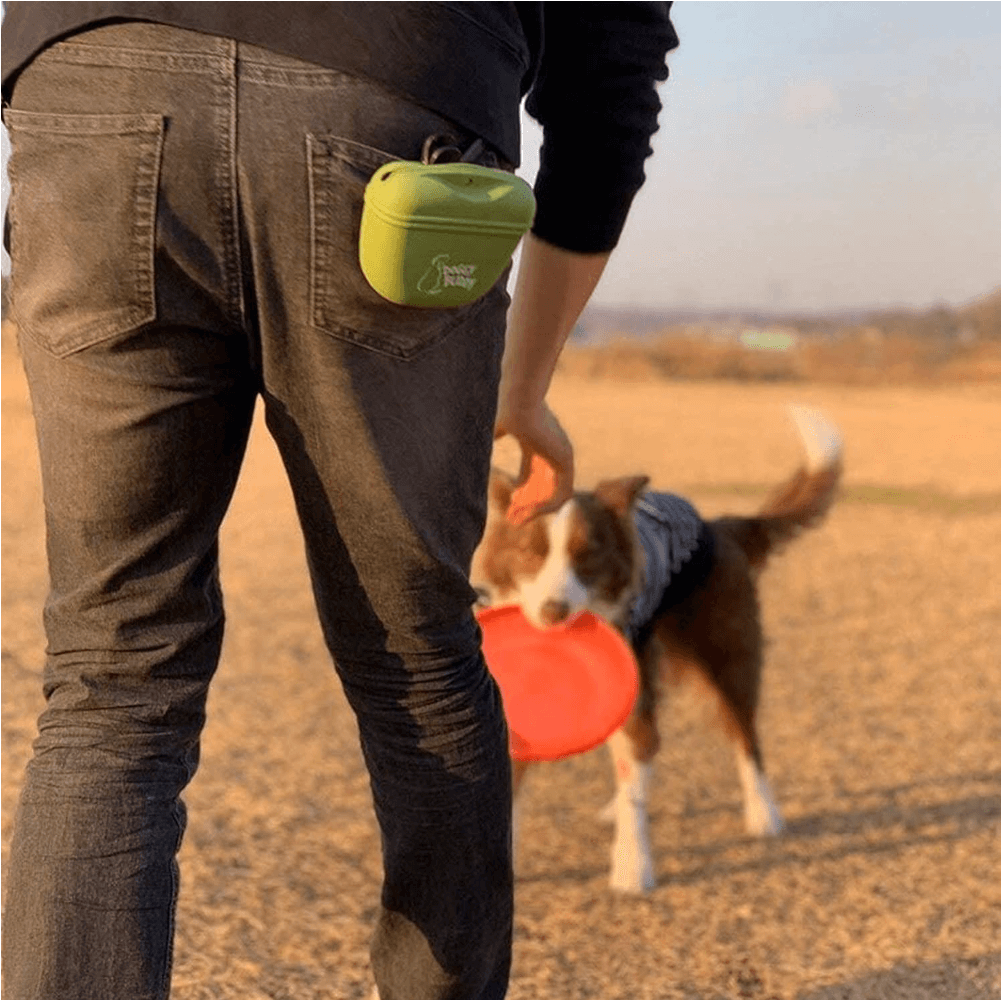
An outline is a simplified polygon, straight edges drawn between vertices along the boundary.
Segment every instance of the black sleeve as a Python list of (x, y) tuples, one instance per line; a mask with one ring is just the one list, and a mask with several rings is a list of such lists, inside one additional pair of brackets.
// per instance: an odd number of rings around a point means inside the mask
[(543, 3), (542, 59), (525, 108), (542, 125), (544, 134), (536, 183), (537, 213), (532, 232), (548, 242), (565, 249), (588, 253), (608, 252), (617, 244), (634, 196), (645, 180), (644, 161), (651, 153), (650, 138), (657, 129), (661, 104), (655, 85), (669, 76), (664, 56), (679, 44), (669, 16), (671, 3), (564, 3)]

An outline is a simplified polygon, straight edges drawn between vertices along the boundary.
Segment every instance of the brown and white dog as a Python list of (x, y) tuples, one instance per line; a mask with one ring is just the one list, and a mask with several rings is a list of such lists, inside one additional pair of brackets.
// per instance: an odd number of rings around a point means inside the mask
[[(653, 759), (659, 747), (657, 716), (659, 691), (666, 682), (694, 675), (717, 699), (724, 731), (733, 743), (743, 793), (745, 827), (752, 836), (777, 835), (783, 828), (782, 818), (765, 775), (755, 721), (763, 659), (763, 641), (756, 582), (770, 555), (805, 529), (818, 523), (832, 504), (840, 478), (842, 447), (838, 430), (816, 411), (792, 406), (791, 412), (805, 449), (805, 464), (767, 500), (757, 516), (724, 516), (704, 522), (682, 498), (644, 492), (649, 478), (637, 476), (601, 481), (593, 491), (576, 493), (559, 511), (516, 527), (505, 518), (514, 482), (499, 470), (492, 471), (488, 522), (474, 560), (471, 581), (485, 604), (518, 604), (532, 623), (544, 629), (587, 609), (608, 621), (631, 639), (640, 677), (639, 695), (629, 721), (607, 741), (614, 761), (617, 792), (603, 815), (615, 823), (610, 882), (614, 889), (639, 894), (656, 886), (648, 834), (647, 802)], [(647, 563), (654, 560), (647, 539), (641, 544), (640, 510), (660, 498), (691, 514), (685, 546), (665, 538), (668, 554), (675, 545), (674, 572), (666, 588), (647, 600), (649, 620), (637, 622), (635, 610), (642, 605)], [(515, 795), (528, 765), (514, 764)], [(649, 517), (644, 536), (660, 525)]]

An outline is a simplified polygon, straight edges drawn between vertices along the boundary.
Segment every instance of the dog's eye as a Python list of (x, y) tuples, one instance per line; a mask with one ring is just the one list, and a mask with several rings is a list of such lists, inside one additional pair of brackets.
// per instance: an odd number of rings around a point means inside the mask
[(604, 549), (602, 542), (602, 533), (598, 525), (592, 524), (580, 511), (576, 511), (566, 546), (576, 574), (583, 584), (590, 585), (598, 577), (602, 568)]
[(590, 545), (574, 554), (573, 560), (576, 574), (583, 583), (591, 585), (601, 574), (603, 569), (604, 561), (601, 551), (595, 546)]
[(605, 555), (601, 546), (585, 535), (579, 539), (571, 538), (567, 547), (570, 553), (571, 561), (574, 565), (574, 570), (581, 582), (587, 584), (593, 582), (601, 572), (605, 561)]
[(629, 542), (611, 516), (606, 512), (595, 509), (590, 517), (580, 516), (571, 533), (568, 544), (576, 576), (589, 590), (607, 600), (615, 601), (631, 581), (631, 550)]

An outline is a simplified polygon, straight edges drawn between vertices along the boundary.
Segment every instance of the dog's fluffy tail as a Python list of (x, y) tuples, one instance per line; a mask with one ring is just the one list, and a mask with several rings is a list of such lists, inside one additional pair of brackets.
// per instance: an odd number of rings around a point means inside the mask
[(744, 550), (753, 568), (762, 569), (769, 556), (805, 530), (818, 524), (828, 511), (834, 501), (842, 470), (842, 439), (837, 428), (819, 412), (805, 407), (791, 406), (790, 413), (803, 443), (806, 460), (804, 465), (768, 499), (756, 517), (724, 517), (717, 522), (735, 538)]

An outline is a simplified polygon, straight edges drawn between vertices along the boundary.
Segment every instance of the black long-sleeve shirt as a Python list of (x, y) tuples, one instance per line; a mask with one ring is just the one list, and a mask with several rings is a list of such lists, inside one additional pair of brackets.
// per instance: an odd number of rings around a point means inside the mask
[(661, 107), (655, 84), (668, 76), (664, 56), (679, 43), (669, 17), (671, 3), (642, 2), (580, 3), (438, 2), (334, 3), (197, 3), (7, 2), (2, 33), (3, 97), (9, 100), (19, 72), (44, 47), (73, 33), (111, 21), (146, 20), (232, 38), (383, 83), (477, 134), (514, 165), (520, 161), (519, 102), (527, 94), (527, 110), (543, 127), (544, 138), (536, 184), (537, 213), (533, 231), (547, 242), (578, 252), (610, 251), (619, 239), (632, 199), (644, 180), (644, 166)]

